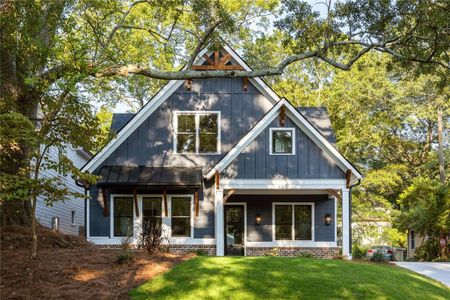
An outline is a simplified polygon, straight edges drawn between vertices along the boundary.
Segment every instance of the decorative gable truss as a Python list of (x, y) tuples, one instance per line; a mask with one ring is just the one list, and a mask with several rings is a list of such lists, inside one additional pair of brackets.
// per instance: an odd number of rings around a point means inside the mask
[(347, 185), (349, 185), (363, 177), (358, 170), (328, 141), (325, 138), (290, 102), (285, 99), (281, 99), (232, 149), (204, 176), (209, 179), (225, 170), (227, 166), (231, 164), (234, 159), (273, 122), (276, 118), (280, 117), (280, 123), (283, 124), (286, 116), (290, 118), (316, 145), (328, 154), (347, 175)]
[[(93, 172), (98, 169), (101, 165), (128, 137), (154, 112), (184, 83), (184, 80), (171, 80), (145, 105), (139, 111), (117, 134), (102, 150), (95, 155), (82, 167), (81, 171)], [(249, 71), (252, 70), (232, 48), (225, 44), (222, 48), (222, 55), (217, 51), (209, 50), (208, 47), (202, 50), (198, 56), (199, 58), (193, 68), (212, 68), (216, 68), (226, 66), (227, 68), (242, 69)], [(280, 100), (279, 96), (260, 78), (249, 78), (248, 81), (252, 83), (268, 100), (275, 104)], [(247, 79), (244, 79), (244, 91), (246, 88)], [(186, 85), (189, 89), (190, 82)], [(210, 59), (212, 55), (214, 59)]]

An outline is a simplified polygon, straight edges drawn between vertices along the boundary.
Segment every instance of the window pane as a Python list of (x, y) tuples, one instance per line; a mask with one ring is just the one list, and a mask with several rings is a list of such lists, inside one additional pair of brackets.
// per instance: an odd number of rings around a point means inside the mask
[(190, 197), (173, 197), (171, 201), (172, 216), (181, 216), (190, 217)]
[(133, 197), (114, 197), (114, 236), (133, 236)]
[(160, 229), (161, 222), (162, 208), (162, 199), (157, 197), (144, 197), (143, 200), (143, 226), (144, 232), (148, 232), (149, 226), (156, 226)]
[(195, 153), (195, 134), (182, 134), (178, 133), (177, 138), (177, 152), (180, 153)]
[(217, 151), (217, 135), (215, 134), (200, 134), (199, 137), (200, 140), (199, 145), (199, 152), (204, 153), (216, 153)]
[(294, 215), (295, 223), (295, 240), (312, 240), (312, 211), (310, 205), (296, 205), (294, 211), (295, 217)]
[(292, 153), (292, 131), (278, 131), (274, 130), (273, 132), (272, 130), (272, 152), (275, 153)]
[(178, 126), (177, 131), (180, 133), (195, 133), (195, 115), (193, 114), (180, 114), (182, 115), (178, 115)]
[(275, 205), (275, 240), (292, 240), (292, 205)]
[(210, 114), (208, 115), (201, 115), (199, 116), (200, 120), (200, 133), (212, 133), (217, 134), (218, 129), (217, 122), (218, 115), (216, 114)]
[(189, 236), (191, 235), (190, 230), (191, 232), (190, 223), (190, 218), (188, 217), (172, 217), (172, 236)]

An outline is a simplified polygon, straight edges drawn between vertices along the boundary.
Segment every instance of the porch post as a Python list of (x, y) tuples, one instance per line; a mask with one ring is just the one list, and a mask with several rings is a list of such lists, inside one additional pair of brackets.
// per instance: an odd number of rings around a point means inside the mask
[(350, 245), (350, 208), (349, 189), (345, 188), (346, 189), (342, 189), (342, 255), (347, 258), (351, 260)]
[(224, 256), (224, 212), (223, 193), (223, 189), (220, 188), (215, 190), (215, 227), (216, 249), (216, 255), (219, 256)]

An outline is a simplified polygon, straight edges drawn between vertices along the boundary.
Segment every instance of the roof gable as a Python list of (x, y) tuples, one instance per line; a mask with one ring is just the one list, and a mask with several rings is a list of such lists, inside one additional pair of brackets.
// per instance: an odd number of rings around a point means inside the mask
[(306, 133), (308, 137), (316, 143), (316, 145), (328, 154), (344, 172), (351, 169), (353, 180), (358, 179), (362, 177), (359, 171), (351, 165), (351, 163), (341, 155), (334, 146), (322, 135), (318, 129), (311, 124), (290, 102), (283, 98), (237, 143), (235, 147), (228, 152), (216, 165), (216, 166), (207, 173), (206, 177), (210, 178), (215, 175), (215, 171), (222, 172), (241, 152), (269, 126), (279, 115), (280, 110), (283, 106), (287, 108), (286, 113), (289, 118), (302, 130)]
[[(118, 132), (116, 136), (100, 151), (95, 155), (82, 167), (81, 171), (94, 172), (113, 152), (115, 150), (163, 103), (186, 81), (182, 80), (172, 80), (167, 83), (160, 91), (137, 112)], [(260, 78), (250, 78), (249, 81), (270, 101), (274, 104), (278, 102), (280, 98)], [(234, 64), (240, 65), (246, 70), (251, 70), (249, 66), (244, 62), (234, 50), (227, 45), (223, 45), (223, 50), (231, 55), (230, 61)], [(198, 57), (197, 64), (202, 64), (205, 60), (204, 55), (210, 56), (209, 55), (214, 52), (206, 48), (199, 53)]]

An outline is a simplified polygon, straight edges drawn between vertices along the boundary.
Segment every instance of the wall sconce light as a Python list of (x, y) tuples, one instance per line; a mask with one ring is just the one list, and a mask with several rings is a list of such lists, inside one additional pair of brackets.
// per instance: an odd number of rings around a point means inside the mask
[(326, 214), (325, 217), (325, 225), (331, 225), (331, 223), (332, 219), (330, 214)]
[(260, 225), (261, 221), (261, 214), (256, 214), (255, 219), (255, 221), (256, 225)]

